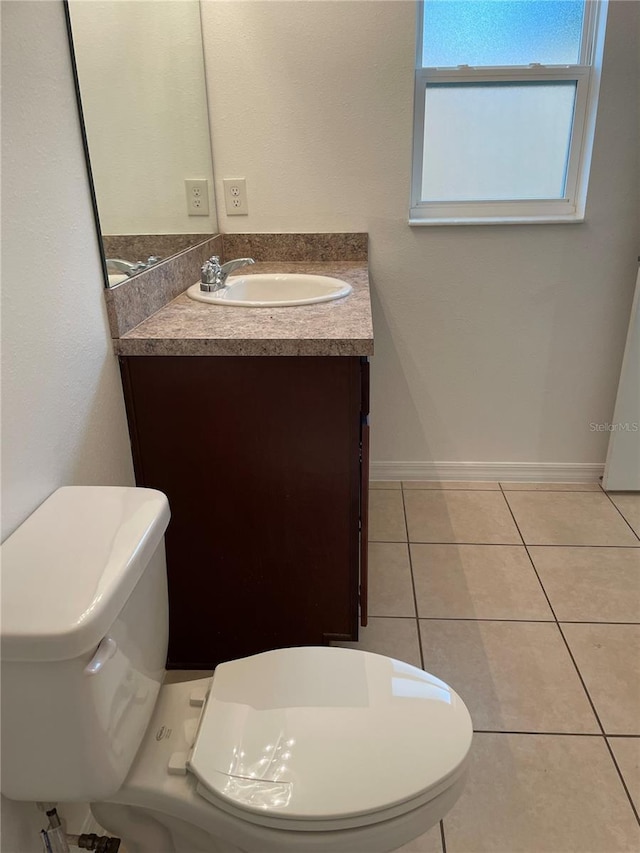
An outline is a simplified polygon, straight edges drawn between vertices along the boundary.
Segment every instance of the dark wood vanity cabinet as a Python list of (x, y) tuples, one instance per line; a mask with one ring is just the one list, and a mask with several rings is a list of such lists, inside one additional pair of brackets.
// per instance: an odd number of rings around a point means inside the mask
[(222, 661), (274, 648), (357, 638), (359, 614), (366, 625), (366, 578), (366, 516), (368, 477), (368, 361), (357, 357), (326, 357), (128, 356), (120, 358), (137, 484), (162, 490), (169, 498), (172, 515), (166, 538), (170, 610), (169, 668), (209, 669)]

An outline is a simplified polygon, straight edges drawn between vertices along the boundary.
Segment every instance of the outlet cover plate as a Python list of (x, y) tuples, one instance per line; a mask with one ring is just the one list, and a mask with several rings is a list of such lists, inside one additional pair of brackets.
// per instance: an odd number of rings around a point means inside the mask
[(224, 192), (226, 212), (228, 216), (239, 215), (248, 215), (248, 208), (246, 186), (246, 178), (223, 179)]

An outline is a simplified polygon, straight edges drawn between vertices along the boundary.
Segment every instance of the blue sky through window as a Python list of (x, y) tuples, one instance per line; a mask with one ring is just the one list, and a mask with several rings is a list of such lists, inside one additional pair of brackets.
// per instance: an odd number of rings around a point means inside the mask
[(464, 64), (475, 66), (490, 65), (527, 65), (534, 62), (550, 65), (557, 64), (574, 64), (578, 62), (585, 0), (424, 0), (424, 15), (423, 66), (449, 67)]

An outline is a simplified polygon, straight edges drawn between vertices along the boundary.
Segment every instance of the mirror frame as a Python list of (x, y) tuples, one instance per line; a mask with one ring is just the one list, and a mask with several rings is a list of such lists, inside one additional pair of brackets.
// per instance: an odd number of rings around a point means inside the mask
[(83, 148), (95, 226), (105, 289), (109, 289), (109, 281), (104, 247), (94, 180), (90, 158), (84, 113), (82, 103), (80, 86), (72, 28), (69, 0), (63, 0), (64, 13), (69, 45), (72, 71), (82, 143)]

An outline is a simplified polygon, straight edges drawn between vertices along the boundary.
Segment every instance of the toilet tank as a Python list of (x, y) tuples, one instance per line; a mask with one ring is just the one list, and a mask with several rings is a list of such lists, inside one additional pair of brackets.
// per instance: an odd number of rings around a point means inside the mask
[(156, 490), (118, 487), (65, 487), (52, 494), (1, 546), (1, 737), (2, 749), (1, 792), (9, 798), (35, 801), (87, 801), (104, 799), (114, 794), (124, 781), (150, 720), (164, 674), (168, 637), (168, 611), (164, 535), (170, 516), (167, 497)]

